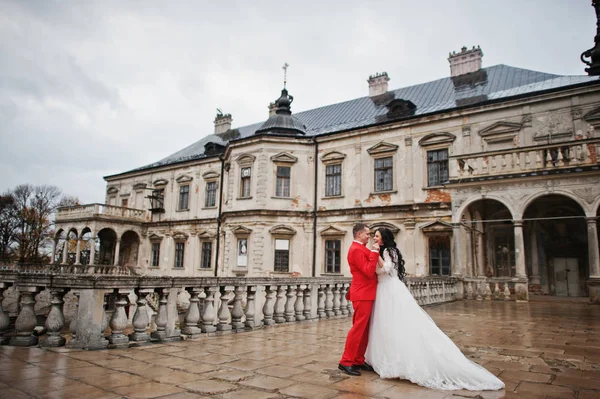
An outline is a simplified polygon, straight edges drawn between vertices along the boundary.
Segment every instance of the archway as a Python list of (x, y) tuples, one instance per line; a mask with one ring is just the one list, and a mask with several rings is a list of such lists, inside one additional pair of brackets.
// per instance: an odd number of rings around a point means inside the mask
[(63, 229), (59, 229), (56, 233), (54, 239), (54, 252), (52, 262), (54, 264), (58, 264), (62, 263), (63, 252), (66, 244), (66, 233)]
[(114, 261), (116, 245), (117, 241), (117, 235), (113, 229), (107, 228), (103, 228), (98, 233), (99, 247), (98, 256), (95, 263), (101, 265), (114, 265)]
[[(80, 242), (80, 264), (85, 265), (89, 265), (91, 258), (91, 251), (96, 249), (95, 241), (92, 236), (91, 228), (85, 227), (82, 231)], [(97, 254), (94, 254), (96, 259)]]
[(71, 265), (76, 263), (76, 257), (77, 249), (78, 235), (76, 229), (73, 228), (68, 231), (66, 238), (67, 250), (67, 256), (66, 263)]
[(530, 290), (558, 296), (587, 296), (586, 280), (589, 276), (589, 264), (587, 227), (584, 210), (580, 204), (567, 196), (556, 194), (552, 194), (538, 197), (528, 204), (523, 215), (524, 223), (524, 234), (526, 246), (526, 260), (530, 282)]
[(120, 248), (119, 255), (119, 265), (133, 267), (137, 266), (138, 253), (140, 242), (138, 234), (133, 231), (127, 231), (122, 235)]

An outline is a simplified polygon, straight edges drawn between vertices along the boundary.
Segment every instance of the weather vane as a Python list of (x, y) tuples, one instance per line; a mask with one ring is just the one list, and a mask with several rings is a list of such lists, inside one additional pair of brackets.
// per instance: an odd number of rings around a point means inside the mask
[(284, 71), (284, 89), (286, 88), (287, 78), (287, 69), (289, 66), (290, 65), (286, 62), (285, 62), (282, 68)]

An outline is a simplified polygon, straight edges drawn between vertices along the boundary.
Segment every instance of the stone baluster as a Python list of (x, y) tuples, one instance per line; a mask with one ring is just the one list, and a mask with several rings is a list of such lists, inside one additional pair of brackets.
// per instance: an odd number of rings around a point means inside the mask
[(494, 292), (494, 299), (500, 299), (501, 294), (500, 292), (499, 283), (497, 282), (495, 283)]
[(482, 157), (481, 168), (481, 174), (486, 175), (484, 174), (488, 174), (489, 170), (489, 158), (487, 155), (486, 157)]
[(505, 171), (507, 167), (506, 156), (506, 154), (501, 154), (500, 157), (500, 167), (501, 171)]
[(216, 331), (216, 326), (215, 328), (214, 323), (216, 316), (214, 306), (214, 297), (218, 287), (206, 287), (205, 290), (206, 295), (204, 311), (202, 317), (202, 332), (211, 333)]
[(146, 296), (154, 292), (154, 288), (140, 288), (135, 290), (136, 291), (137, 299), (136, 303), (137, 305), (132, 321), (134, 331), (135, 332), (129, 335), (130, 340), (141, 344), (150, 341), (150, 336), (146, 331), (150, 323), (147, 306), (147, 301)]
[(109, 342), (112, 347), (128, 346), (129, 342), (129, 337), (124, 334), (124, 331), (127, 326), (128, 319), (125, 311), (125, 307), (128, 302), (126, 298), (133, 290), (129, 289), (115, 289), (113, 293), (117, 296), (117, 300), (115, 303), (115, 309), (109, 324), (112, 331), (108, 339)]
[(285, 305), (285, 322), (291, 322), (295, 321), (295, 312), (294, 308), (296, 300), (296, 287), (297, 286), (293, 285), (288, 286), (287, 295), (286, 293), (287, 299)]
[(7, 334), (10, 324), (10, 319), (8, 313), (3, 310), (2, 303), (4, 296), (4, 291), (10, 287), (9, 283), (0, 282), (0, 345), (4, 345), (9, 343), (10, 339), (6, 334)]
[(332, 286), (331, 284), (327, 284), (326, 289), (325, 308), (325, 312), (328, 318), (332, 317), (334, 316), (333, 305), (333, 296)]
[(522, 153), (518, 152), (514, 153), (513, 154), (513, 163), (515, 171), (522, 171), (521, 160)]
[(265, 289), (266, 295), (265, 302), (263, 306), (263, 324), (267, 326), (272, 325), (276, 322), (273, 318), (275, 305), (274, 300), (277, 290), (277, 286), (266, 286)]
[(319, 318), (325, 318), (326, 316), (325, 307), (326, 297), (325, 290), (325, 286), (323, 285), (319, 285), (318, 290), (317, 312)]
[(504, 299), (505, 301), (509, 301), (511, 300), (510, 295), (511, 295), (510, 290), (507, 282), (506, 284), (505, 282), (504, 287)]
[(590, 144), (593, 150), (595, 146), (596, 156), (596, 163), (600, 162), (600, 143), (592, 143), (594, 144)]
[(200, 318), (199, 299), (198, 297), (202, 291), (202, 288), (186, 288), (190, 295), (189, 303), (190, 303), (185, 315), (185, 326), (182, 330), (182, 334), (192, 339), (194, 338), (198, 338), (202, 332), (198, 325)]
[(63, 311), (63, 300), (66, 290), (64, 289), (51, 289), (50, 291), (52, 296), (51, 303), (51, 309), (46, 319), (45, 325), (47, 332), (47, 338), (41, 342), (41, 346), (48, 347), (60, 347), (64, 345), (66, 341), (65, 338), (60, 335), (60, 333), (65, 324), (65, 321)]
[(41, 290), (37, 287), (18, 287), (20, 298), (21, 309), (16, 320), (15, 325), (16, 335), (10, 341), (10, 345), (17, 346), (30, 346), (37, 345), (38, 341), (37, 337), (33, 335), (33, 331), (37, 325), (37, 319), (34, 311), (35, 299), (35, 295)]
[(487, 282), (485, 282), (485, 299), (487, 300), (491, 300), (492, 298), (492, 292), (490, 286), (491, 285)]
[(167, 338), (166, 329), (168, 322), (168, 306), (167, 308), (169, 293), (169, 289), (165, 288), (161, 288), (156, 290), (159, 296), (158, 307), (158, 311), (156, 316), (155, 321), (157, 327), (156, 331), (151, 333), (151, 338), (159, 341), (163, 341)]
[(234, 291), (234, 295), (232, 308), (231, 313), (231, 326), (233, 330), (238, 331), (244, 330), (244, 324), (242, 321), (244, 315), (244, 311), (242, 307), (242, 303), (243, 295), (246, 291), (246, 287), (242, 286), (237, 286)]
[[(228, 306), (230, 293), (236, 288), (233, 286), (223, 286), (220, 290), (221, 295), (220, 298), (220, 305), (218, 313), (218, 320), (217, 331), (229, 331), (232, 329), (232, 325), (230, 323), (231, 314)], [(241, 323), (241, 315), (240, 317), (240, 325)]]
[(348, 284), (342, 284), (340, 293), (341, 299), (340, 309), (342, 315), (347, 316), (348, 314), (348, 302), (346, 298), (346, 297), (348, 290)]
[(285, 310), (285, 302), (286, 302), (285, 298), (287, 286), (283, 285), (282, 286), (278, 286), (276, 300), (274, 310), (274, 319), (276, 323), (281, 323), (285, 322), (285, 318), (284, 314)]
[(476, 283), (476, 300), (480, 301), (483, 300), (482, 293), (483, 289), (481, 280), (480, 282)]
[(560, 167), (564, 167), (565, 165), (565, 161), (561, 148), (557, 148), (557, 166)]
[(495, 155), (491, 155), (490, 158), (491, 162), (490, 167), (490, 173), (494, 173), (498, 172), (497, 163), (497, 156)]
[(472, 282), (469, 281), (467, 284), (467, 299), (470, 300), (474, 299), (473, 296), (474, 293), (473, 290)]
[(340, 289), (341, 284), (334, 284), (333, 287), (333, 312), (335, 316), (338, 316), (342, 314), (340, 307), (341, 306)]
[(306, 285), (302, 284), (297, 286), (296, 296), (296, 300), (294, 308), (295, 312), (295, 317), (296, 321), (300, 321), (305, 320), (305, 317), (303, 313), (304, 309), (304, 290), (306, 289)]
[(305, 287), (304, 294), (304, 309), (303, 311), (305, 320), (311, 320), (312, 318), (311, 311), (312, 313), (312, 303), (311, 298), (312, 290), (310, 286), (311, 285)]
[(545, 150), (537, 150), (535, 151), (536, 155), (535, 168), (537, 169), (541, 169), (543, 165), (542, 156), (543, 158), (543, 151)]
[(247, 297), (245, 313), (245, 317), (246, 319), (244, 324), (246, 328), (251, 329), (255, 329), (255, 319), (256, 315), (255, 310), (256, 304), (255, 300), (256, 292), (256, 286), (248, 286), (247, 289)]
[(524, 154), (524, 162), (523, 169), (527, 170), (531, 168), (532, 168), (531, 161), (531, 155), (530, 157), (531, 152), (530, 151), (526, 151)]

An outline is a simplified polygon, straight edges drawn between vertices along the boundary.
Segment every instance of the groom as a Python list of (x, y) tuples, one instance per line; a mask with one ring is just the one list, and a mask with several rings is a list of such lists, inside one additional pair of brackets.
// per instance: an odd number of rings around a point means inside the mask
[(360, 370), (373, 371), (372, 367), (365, 363), (365, 354), (368, 342), (369, 332), (369, 323), (374, 300), (376, 295), (377, 283), (376, 269), (379, 257), (379, 245), (374, 243), (370, 251), (366, 246), (370, 236), (370, 229), (364, 223), (357, 223), (353, 228), (354, 240), (349, 250), (347, 258), (352, 276), (352, 280), (348, 296), (354, 307), (353, 324), (347, 336), (344, 352), (338, 368), (349, 375), (360, 376)]

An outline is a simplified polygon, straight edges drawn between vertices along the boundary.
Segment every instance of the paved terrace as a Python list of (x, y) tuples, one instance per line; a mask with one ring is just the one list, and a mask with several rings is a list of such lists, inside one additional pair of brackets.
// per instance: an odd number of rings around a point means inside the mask
[(0, 398), (163, 398), (168, 399), (207, 398), (279, 398), (296, 397), (319, 398), (453, 398), (460, 397), (495, 398), (600, 398), (600, 307), (589, 305), (583, 301), (537, 300), (527, 303), (492, 301), (461, 301), (427, 307), (428, 312), (470, 358), (483, 365), (506, 383), (506, 390), (496, 392), (442, 392), (429, 390), (402, 380), (380, 380), (376, 374), (366, 372), (360, 377), (347, 377), (336, 369), (351, 320), (347, 318), (287, 324), (250, 332), (123, 349), (87, 351), (62, 348), (50, 349), (0, 346)]

